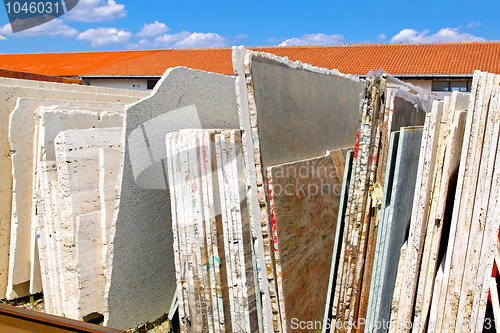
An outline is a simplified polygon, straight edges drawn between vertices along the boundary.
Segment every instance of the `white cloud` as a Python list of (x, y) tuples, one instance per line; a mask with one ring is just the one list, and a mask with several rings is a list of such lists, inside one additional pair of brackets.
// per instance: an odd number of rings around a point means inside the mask
[(6, 38), (0, 35), (0, 40), (6, 40)]
[(170, 30), (164, 23), (160, 23), (156, 20), (155, 23), (149, 24), (145, 24), (141, 31), (135, 35), (142, 38), (147, 37), (157, 36), (166, 32)]
[(436, 33), (432, 35), (428, 35), (429, 30), (425, 30), (421, 32), (419, 32), (413, 29), (404, 29), (401, 31), (390, 40), (391, 43), (423, 43), (446, 42), (462, 42), (485, 41), (485, 39), (481, 37), (477, 37), (471, 34), (467, 33), (459, 33), (459, 28), (443, 28)]
[(119, 44), (128, 42), (133, 33), (125, 30), (119, 30), (113, 27), (107, 28), (99, 27), (101, 28), (93, 29), (93, 28), (79, 34), (76, 38), (78, 40), (86, 41), (91, 43), (91, 46), (96, 47), (112, 44)]
[(9, 23), (0, 28), (0, 33), (7, 36), (12, 37), (30, 37), (47, 35), (50, 36), (56, 36), (60, 35), (64, 37), (73, 37), (78, 34), (77, 30), (65, 24), (63, 20), (59, 19), (56, 19), (40, 25), (14, 34)]
[(80, 0), (77, 6), (65, 15), (65, 19), (84, 22), (99, 22), (115, 20), (116, 19), (126, 17), (125, 5), (121, 4), (117, 4), (115, 0)]
[(479, 22), (475, 22), (473, 21), (470, 23), (465, 27), (470, 28), (471, 28), (475, 26), (479, 26), (483, 25)]
[(185, 31), (177, 34), (166, 34), (158, 37), (154, 40), (164, 47), (181, 48), (195, 48), (218, 47), (222, 47), (226, 46), (228, 41), (227, 38), (221, 36), (215, 33), (192, 33)]
[(344, 39), (343, 35), (328, 35), (321, 33), (317, 34), (305, 34), (299, 38), (295, 37), (290, 39), (288, 39), (279, 44), (279, 46), (305, 45), (320, 45), (337, 44)]
[[(152, 41), (146, 39), (142, 39), (137, 43), (130, 43), (127, 47), (131, 49), (146, 48), (198, 48), (221, 47), (227, 46), (229, 42), (228, 38), (219, 35), (215, 33), (193, 33), (186, 31), (174, 34), (164, 34), (157, 37)], [(246, 37), (247, 36), (239, 35), (239, 39)]]
[(382, 33), (383, 34), (378, 35), (377, 38), (379, 42), (381, 42), (385, 40), (386, 39), (386, 35)]

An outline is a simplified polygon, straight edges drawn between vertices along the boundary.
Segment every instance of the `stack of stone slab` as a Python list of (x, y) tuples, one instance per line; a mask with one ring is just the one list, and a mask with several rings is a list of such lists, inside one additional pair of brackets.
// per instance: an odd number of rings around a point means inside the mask
[(382, 222), (384, 216), (385, 201), (392, 196), (386, 189), (392, 188), (391, 179), (386, 178), (386, 168), (391, 168), (391, 158), (395, 158), (394, 137), (391, 141), (391, 133), (402, 130), (406, 148), (412, 147), (412, 140), (418, 140), (418, 126), (423, 125), (426, 113), (430, 108), (432, 101), (429, 93), (398, 81), (383, 72), (367, 75), (364, 93), (362, 97), (362, 113), (354, 155), (346, 160), (346, 174), (349, 178), (343, 185), (342, 203), (335, 238), (335, 246), (332, 258), (330, 280), (323, 322), (323, 332), (333, 331), (335, 323), (349, 330), (362, 329), (366, 318), (370, 316), (369, 295), (379, 288), (371, 286), (379, 284), (377, 272), (380, 268), (379, 260), (383, 260), (378, 252), (377, 242), (385, 244), (386, 238), (378, 239), (378, 235), (387, 230)]
[[(54, 200), (60, 200), (59, 194), (51, 190), (58, 190), (58, 186), (51, 186), (57, 168), (54, 141), (58, 133), (65, 130), (80, 128), (107, 127), (123, 127), (123, 112), (126, 104), (135, 102), (150, 94), (145, 92), (32, 81), (1, 78), (0, 83), (0, 93), (2, 100), (0, 111), (2, 115), (0, 138), (2, 151), (0, 165), (4, 177), (0, 189), (0, 237), (2, 241), (0, 253), (0, 298), (12, 299), (43, 291), (50, 294), (47, 268), (63, 269), (61, 265), (45, 266), (50, 262), (46, 252), (51, 247), (57, 246), (52, 238), (50, 243), (46, 241), (46, 234), (54, 225), (42, 225), (37, 223), (44, 220), (53, 222), (52, 214), (59, 214), (49, 206), (42, 206), (41, 195), (48, 199), (51, 194)], [(52, 307), (49, 300), (48, 312), (62, 314), (62, 303)], [(80, 122), (81, 117), (93, 118), (92, 122)], [(51, 289), (63, 292), (58, 284)], [(57, 253), (52, 248), (51, 255)], [(42, 213), (46, 208), (47, 216)], [(61, 309), (56, 311), (58, 305)]]
[(254, 332), (259, 331), (257, 309), (255, 303), (255, 290), (249, 225), (245, 195), (240, 130), (184, 130), (177, 133), (168, 133), (166, 143), (170, 193), (172, 204), (172, 228), (174, 235), (174, 250), (181, 331), (186, 332)]
[(262, 315), (262, 330), (266, 332), (290, 332), (294, 330), (294, 320), (316, 322), (321, 320), (327, 294), (331, 257), (319, 253), (331, 253), (333, 249), (345, 157), (345, 148), (354, 147), (359, 118), (359, 97), (365, 84), (362, 80), (344, 75), (335, 70), (321, 69), (272, 55), (248, 51), (243, 48), (233, 48), (233, 64), (236, 75), (236, 90), (239, 106), (245, 167), (245, 179), (258, 282), (260, 294), (257, 304)]
[[(491, 275), (496, 248), (499, 223), (498, 210), (499, 135), (500, 131), (499, 110), (500, 76), (488, 73), (475, 71), (469, 100), (459, 93), (454, 93), (451, 98), (433, 105), (433, 112), (427, 116), (420, 154), (419, 170), (417, 177), (417, 190), (415, 196), (405, 258), (400, 260), (397, 278), (400, 282), (394, 293), (394, 303), (399, 305), (392, 310), (391, 323), (411, 323), (419, 331), (470, 331), (479, 332), (483, 330)], [(390, 331), (406, 331), (405, 327), (394, 325)]]

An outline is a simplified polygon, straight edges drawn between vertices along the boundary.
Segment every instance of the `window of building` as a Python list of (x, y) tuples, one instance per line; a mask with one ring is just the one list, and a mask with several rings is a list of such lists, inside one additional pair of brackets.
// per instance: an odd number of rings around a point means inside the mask
[(447, 92), (452, 91), (469, 92), (471, 88), (471, 80), (436, 80), (432, 82), (432, 91), (438, 91)]
[(159, 80), (157, 79), (153, 79), (151, 80), (147, 80), (147, 89), (151, 90), (152, 89), (154, 88), (156, 84)]

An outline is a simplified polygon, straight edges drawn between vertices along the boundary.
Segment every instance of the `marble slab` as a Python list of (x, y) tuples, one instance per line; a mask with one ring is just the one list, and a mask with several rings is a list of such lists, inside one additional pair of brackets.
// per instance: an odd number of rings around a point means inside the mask
[(345, 151), (336, 150), (323, 157), (269, 167), (268, 174), (269, 195), (276, 267), (281, 316), (287, 331), (293, 331), (292, 318), (299, 318), (305, 321), (321, 321), (327, 293), (331, 259), (329, 256), (319, 256), (318, 253), (332, 253), (339, 209), (345, 158)]
[[(245, 160), (251, 171), (255, 170), (247, 179), (249, 187), (248, 197), (254, 200), (249, 207), (254, 230), (262, 232), (262, 236), (253, 234), (259, 241), (259, 256), (260, 268), (267, 281), (260, 280), (261, 289), (266, 293), (263, 297), (266, 303), (263, 307), (266, 330), (272, 325), (274, 331), (280, 331), (282, 323), (279, 317), (279, 308), (275, 283), (276, 279), (273, 264), (271, 226), (266, 198), (267, 189), (264, 180), (267, 167), (323, 155), (326, 150), (353, 147), (358, 122), (359, 96), (363, 88), (363, 82), (354, 78), (345, 76), (336, 71), (331, 71), (289, 61), (272, 55), (247, 51), (243, 48), (233, 48), (233, 66), (237, 75), (237, 92), (239, 100), (241, 127), (248, 137), (244, 137), (244, 142), (255, 149), (245, 150)], [(262, 288), (266, 283), (268, 288)]]
[[(125, 147), (123, 171), (119, 184), (119, 198), (112, 228), (108, 266), (108, 280), (105, 301), (105, 325), (116, 328), (127, 329), (135, 326), (135, 321), (139, 322), (154, 321), (168, 309), (176, 291), (170, 200), (166, 177), (167, 171), (164, 166), (166, 156), (165, 145), (165, 134), (187, 128), (239, 128), (239, 123), (233, 77), (179, 67), (168, 70), (157, 85), (152, 96), (126, 108), (126, 120), (124, 142)], [(152, 272), (145, 277), (143, 271)]]

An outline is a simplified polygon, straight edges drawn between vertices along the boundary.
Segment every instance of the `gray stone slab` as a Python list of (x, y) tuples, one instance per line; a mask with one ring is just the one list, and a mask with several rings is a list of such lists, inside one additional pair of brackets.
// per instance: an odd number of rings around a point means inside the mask
[(388, 153), (387, 152), (388, 159), (386, 165), (385, 179), (383, 191), (383, 195), (380, 212), (381, 216), (379, 222), (376, 249), (374, 260), (369, 299), (368, 303), (365, 330), (370, 333), (374, 325), (375, 318), (375, 313), (378, 308), (380, 300), (381, 279), (380, 272), (382, 268), (380, 262), (382, 257), (383, 257), (386, 241), (388, 237), (387, 233), (388, 229), (386, 223), (389, 215), (391, 215), (391, 207), (392, 191), (395, 169), (398, 148), (400, 133), (401, 132), (397, 131), (391, 133), (389, 142)]
[(339, 209), (336, 228), (335, 231), (334, 246), (332, 254), (332, 258), (326, 302), (325, 311), (322, 329), (322, 333), (327, 333), (331, 332), (332, 315), (335, 295), (336, 283), (338, 276), (338, 267), (341, 256), (341, 252), (344, 227), (344, 222), (348, 199), (348, 194), (352, 169), (353, 151), (348, 151), (346, 154), (346, 159), (343, 178), (342, 189), (339, 206)]
[[(167, 71), (156, 87), (152, 96), (130, 106), (126, 111), (126, 119), (124, 143), (125, 151), (122, 177), (119, 181), (120, 195), (114, 230), (110, 244), (110, 259), (108, 265), (108, 280), (105, 304), (106, 308), (105, 325), (112, 327), (127, 329), (135, 326), (137, 322), (153, 321), (160, 317), (169, 307), (176, 288), (169, 193), (165, 176), (167, 172), (164, 168), (166, 134), (185, 128), (239, 128), (239, 123), (234, 86), (234, 78), (222, 75), (178, 67)], [(160, 127), (154, 122), (162, 122)]]
[(251, 59), (251, 74), (258, 121), (257, 124), (263, 168), (279, 164), (290, 163), (296, 161), (323, 155), (326, 150), (332, 150), (354, 146), (359, 122), (359, 98), (364, 86), (364, 82), (338, 75), (327, 75), (302, 68), (294, 68), (290, 65), (265, 55), (254, 54)]
[(386, 222), (386, 239), (382, 240), (386, 244), (386, 248), (381, 254), (382, 256), (379, 262), (381, 269), (379, 273), (381, 281), (379, 295), (380, 303), (375, 309), (375, 323), (384, 320), (389, 320), (397, 271), (400, 255), (401, 248), (405, 240), (411, 217), (420, 152), (423, 128), (401, 128), (401, 133), (399, 141), (395, 166), (394, 181), (392, 187), (390, 216)]

